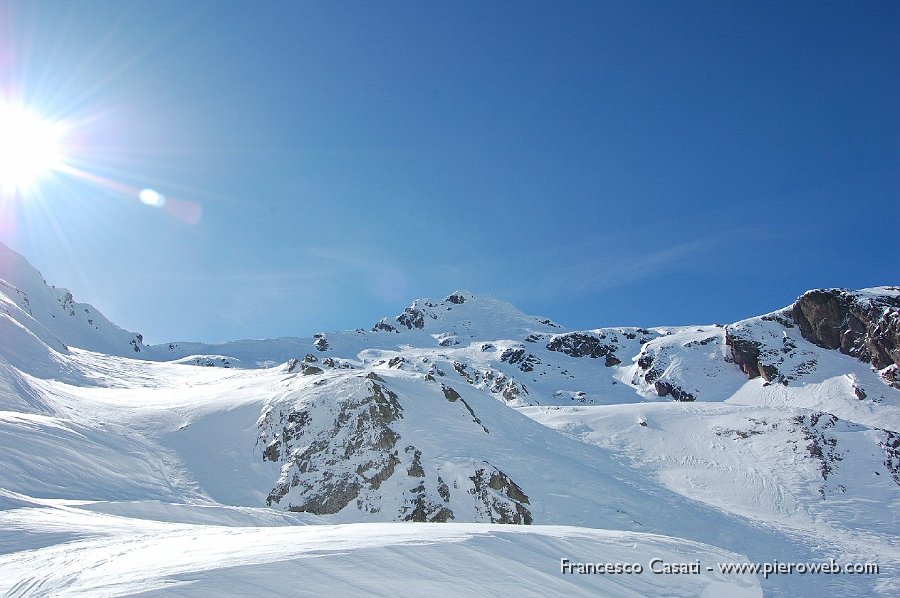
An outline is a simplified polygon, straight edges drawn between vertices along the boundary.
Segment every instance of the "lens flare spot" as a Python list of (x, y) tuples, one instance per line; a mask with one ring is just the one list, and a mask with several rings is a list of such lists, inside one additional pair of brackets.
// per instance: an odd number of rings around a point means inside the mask
[(139, 192), (139, 198), (142, 203), (154, 207), (162, 207), (165, 203), (165, 197), (160, 193), (152, 189), (144, 189)]

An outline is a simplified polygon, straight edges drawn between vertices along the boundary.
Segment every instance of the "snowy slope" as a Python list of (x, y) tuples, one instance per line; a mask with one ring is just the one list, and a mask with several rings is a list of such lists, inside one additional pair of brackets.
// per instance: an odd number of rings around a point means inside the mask
[(565, 557), (577, 562), (647, 563), (647, 554), (670, 563), (681, 562), (687, 556), (704, 564), (743, 562), (740, 556), (704, 545), (656, 535), (555, 526), (528, 527), (463, 524), (429, 525), (395, 524), (297, 525), (275, 522), (225, 526), (164, 522), (138, 516), (112, 516), (50, 501), (31, 501), (8, 494), (8, 510), (0, 510), (0, 526), (28, 540), (11, 546), (0, 542), (0, 591), (11, 597), (39, 595), (68, 596), (154, 596), (299, 595), (393, 596), (409, 594), (434, 596), (487, 595), (559, 596), (588, 595), (645, 596), (649, 595), (753, 597), (763, 595), (756, 577), (715, 571), (675, 578), (662, 575), (560, 575), (560, 559)]
[[(142, 336), (124, 330), (113, 324), (91, 305), (76, 302), (69, 290), (48, 286), (41, 275), (20, 255), (0, 242), (0, 328), (4, 333), (8, 333), (18, 324), (55, 350), (65, 352), (68, 346), (117, 355), (139, 353), (143, 347)], [(5, 350), (9, 350), (14, 343), (3, 343)], [(32, 344), (18, 339), (17, 343)]]
[(656, 403), (642, 405), (637, 411), (629, 406), (603, 407), (529, 407), (523, 409), (529, 416), (566, 434), (607, 449), (620, 456), (638, 470), (653, 476), (664, 486), (687, 498), (828, 544), (846, 560), (869, 558), (896, 560), (900, 505), (897, 483), (885, 462), (889, 432), (841, 420), (831, 415), (804, 408), (768, 408), (726, 403)]
[[(509, 593), (498, 567), (533, 567), (523, 578), (551, 592), (656, 593), (661, 583), (674, 595), (726, 591), (709, 583), (729, 583), (728, 592), (758, 592), (755, 579), (723, 578), (559, 576), (557, 559), (577, 551), (572, 560), (643, 555), (664, 549), (685, 562), (716, 553), (715, 545), (756, 561), (878, 561), (883, 573), (865, 576), (778, 576), (757, 580), (772, 595), (893, 594), (900, 590), (897, 508), (900, 495), (900, 396), (897, 381), (900, 291), (893, 287), (809, 292), (788, 308), (730, 325), (572, 330), (490, 298), (459, 290), (444, 299), (424, 299), (368, 328), (313, 336), (208, 345), (176, 342), (150, 346), (46, 284), (21, 257), (6, 251), (0, 275), (0, 463), (0, 486), (8, 533), (0, 536), (0, 579), (9, 579), (11, 595), (58, 593), (173, 591), (206, 594), (241, 583), (275, 590), (301, 557), (312, 585), (333, 576), (377, 594), (397, 590), (374, 571), (416, 572), (426, 589), (449, 583), (492, 594)], [(123, 577), (108, 552), (124, 542), (148, 564)], [(343, 559), (364, 554), (373, 580), (343, 569)], [(174, 551), (168, 538), (196, 537), (200, 554)], [(453, 531), (421, 531), (407, 522), (446, 522)], [(498, 524), (532, 524), (534, 531), (496, 531)], [(426, 563), (454, 563), (427, 574)], [(86, 329), (81, 313), (96, 316)], [(73, 308), (57, 315), (55, 303)], [(56, 573), (33, 576), (33, 568)]]

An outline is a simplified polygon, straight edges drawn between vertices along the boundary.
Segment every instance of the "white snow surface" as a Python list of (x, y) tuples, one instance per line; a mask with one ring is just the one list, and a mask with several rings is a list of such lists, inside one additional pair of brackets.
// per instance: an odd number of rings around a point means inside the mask
[[(731, 325), (570, 330), (548, 319), (525, 315), (509, 304), (461, 290), (443, 299), (423, 299), (371, 328), (298, 338), (239, 341), (217, 345), (177, 342), (150, 346), (45, 281), (22, 257), (0, 245), (0, 594), (9, 596), (238, 595), (524, 595), (703, 596), (894, 595), (900, 592), (899, 462), (900, 393), (867, 363), (814, 345), (770, 314)], [(719, 562), (827, 562), (831, 558), (843, 563), (878, 562), (878, 575), (748, 575), (718, 573)], [(701, 562), (698, 575), (564, 575), (559, 570), (563, 556), (574, 562)], [(730, 359), (726, 329), (756, 341), (785, 383), (748, 378)], [(894, 286), (855, 291), (859, 299), (898, 296)]]
[[(753, 597), (763, 595), (756, 576), (709, 572), (672, 579), (652, 574), (620, 576), (559, 574), (559, 562), (564, 557), (576, 562), (646, 563), (649, 554), (668, 563), (681, 563), (687, 554), (695, 561), (711, 564), (745, 562), (740, 556), (702, 544), (651, 534), (600, 530), (560, 526), (510, 526), (475, 524), (430, 525), (377, 523), (298, 525), (283, 521), (246, 520), (243, 525), (185, 523), (154, 520), (145, 503), (140, 511), (125, 509), (115, 516), (88, 510), (92, 505), (66, 504), (62, 501), (31, 501), (11, 495), (22, 507), (0, 511), (0, 522), (17, 543), (0, 542), (0, 590), (7, 596), (148, 596), (297, 595), (394, 596), (408, 594), (436, 596), (495, 595), (511, 591), (528, 596), (605, 595), (641, 597), (649, 595)], [(162, 504), (156, 512), (167, 513)]]

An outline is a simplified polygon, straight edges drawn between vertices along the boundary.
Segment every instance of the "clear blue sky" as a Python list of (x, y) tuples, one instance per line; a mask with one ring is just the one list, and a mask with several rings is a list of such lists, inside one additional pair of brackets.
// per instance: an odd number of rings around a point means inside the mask
[[(44, 182), (37, 197), (5, 201), (0, 210), (0, 239), (27, 256), (52, 284), (68, 287), (126, 329), (142, 331), (150, 342), (306, 335), (317, 331), (366, 327), (422, 296), (443, 296), (459, 288), (489, 294), (574, 327), (729, 322), (786, 305), (805, 289), (824, 286), (860, 287), (900, 282), (900, 2), (360, 2), (0, 1), (0, 84), (6, 97), (19, 97), (48, 116), (73, 122), (71, 162), (107, 182), (60, 174)], [(137, 201), (135, 190), (151, 186), (172, 200), (162, 210)], [(203, 210), (198, 217), (184, 217), (184, 207)]]

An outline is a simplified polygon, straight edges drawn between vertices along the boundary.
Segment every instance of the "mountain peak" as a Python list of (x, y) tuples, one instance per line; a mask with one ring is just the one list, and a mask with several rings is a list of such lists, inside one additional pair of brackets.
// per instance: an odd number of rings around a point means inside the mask
[(557, 333), (567, 330), (549, 319), (526, 314), (510, 303), (485, 295), (476, 294), (465, 290), (458, 290), (440, 300), (425, 298), (417, 299), (400, 314), (392, 318), (384, 317), (372, 327), (374, 332), (401, 333), (412, 333), (423, 331), (445, 337), (448, 341), (454, 337), (477, 338), (501, 338), (512, 333), (517, 337), (532, 334)]

